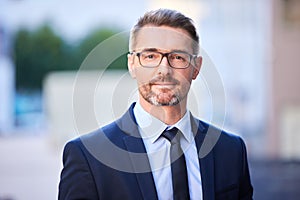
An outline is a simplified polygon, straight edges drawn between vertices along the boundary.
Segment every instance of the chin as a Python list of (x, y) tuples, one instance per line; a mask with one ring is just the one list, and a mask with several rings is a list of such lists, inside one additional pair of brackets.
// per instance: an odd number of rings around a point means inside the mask
[(157, 106), (174, 106), (178, 104), (180, 103), (178, 102), (180, 102), (178, 98), (176, 97), (171, 98), (169, 101), (159, 100), (158, 98), (151, 96), (153, 97), (151, 97), (147, 99), (146, 100), (151, 104)]

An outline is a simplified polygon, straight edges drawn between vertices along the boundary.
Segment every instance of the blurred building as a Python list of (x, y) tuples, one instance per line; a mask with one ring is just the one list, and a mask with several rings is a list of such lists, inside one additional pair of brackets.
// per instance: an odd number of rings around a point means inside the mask
[(268, 63), (270, 58), (268, 53), (270, 42), (269, 38), (270, 36), (271, 16), (270, 1), (252, 0), (254, 1), (226, 0), (219, 1), (214, 0), (210, 1), (203, 1), (207, 11), (205, 16), (200, 24), (200, 33), (202, 37), (202, 45), (204, 49), (211, 57), (222, 78), (226, 97), (226, 112), (224, 128), (231, 132), (241, 135), (245, 140), (251, 157), (262, 157), (266, 156), (266, 152), (264, 144), (266, 135), (267, 110), (266, 106), (268, 81), (266, 81)]
[(9, 36), (4, 27), (0, 23), (0, 135), (6, 135), (10, 134), (13, 128), (14, 124), (14, 93), (15, 95), (14, 79), (15, 75), (14, 70), (14, 66), (10, 55), (9, 54)]
[(274, 0), (272, 7), (272, 30), (271, 50), (270, 52), (272, 56), (271, 70), (269, 70), (271, 85), (269, 89), (270, 98), (268, 100), (268, 119), (269, 117), (268, 135), (266, 142), (268, 149), (268, 153), (273, 157), (278, 157), (288, 159), (300, 159), (300, 103), (300, 51), (300, 0)]
[(53, 144), (62, 147), (67, 140), (92, 131), (109, 123), (118, 118), (126, 111), (128, 107), (135, 98), (135, 83), (127, 71), (118, 70), (110, 71), (80, 70), (82, 71), (58, 72), (49, 74), (45, 81), (44, 87), (45, 109), (49, 130)]

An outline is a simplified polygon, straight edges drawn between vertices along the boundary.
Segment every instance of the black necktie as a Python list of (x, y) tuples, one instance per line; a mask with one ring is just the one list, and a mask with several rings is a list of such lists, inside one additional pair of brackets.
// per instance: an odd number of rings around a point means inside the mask
[(180, 146), (180, 138), (182, 134), (177, 128), (173, 128), (170, 130), (165, 130), (162, 135), (164, 137), (167, 139), (171, 142), (170, 154), (171, 162), (172, 179), (173, 191), (173, 196), (174, 200), (183, 200), (190, 199), (189, 195), (188, 182), (186, 164), (184, 155), (182, 150)]

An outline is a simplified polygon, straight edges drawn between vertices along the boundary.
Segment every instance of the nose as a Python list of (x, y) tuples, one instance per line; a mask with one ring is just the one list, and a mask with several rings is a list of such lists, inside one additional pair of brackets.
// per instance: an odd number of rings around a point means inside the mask
[(162, 60), (159, 66), (158, 67), (158, 72), (163, 75), (168, 74), (170, 74), (172, 70), (172, 67), (170, 66), (166, 56), (165, 55), (162, 59)]

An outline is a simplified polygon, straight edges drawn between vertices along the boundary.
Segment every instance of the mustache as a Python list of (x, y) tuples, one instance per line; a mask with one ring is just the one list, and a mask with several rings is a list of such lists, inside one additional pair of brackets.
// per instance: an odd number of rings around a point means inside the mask
[(157, 76), (159, 77), (155, 77), (148, 82), (151, 84), (155, 84), (157, 82), (171, 82), (177, 84), (179, 84), (179, 81), (176, 79), (170, 76)]

